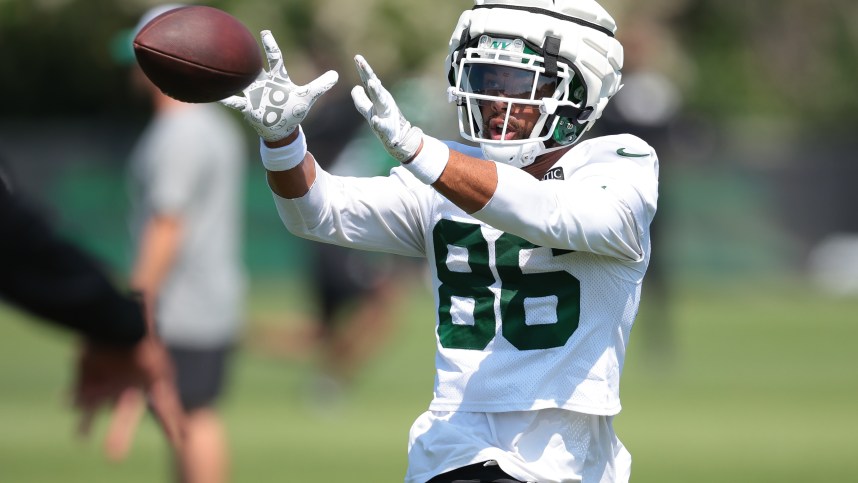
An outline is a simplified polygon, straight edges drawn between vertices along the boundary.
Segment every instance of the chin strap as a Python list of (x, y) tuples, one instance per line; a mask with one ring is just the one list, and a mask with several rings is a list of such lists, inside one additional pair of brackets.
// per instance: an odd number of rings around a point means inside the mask
[(535, 161), (536, 157), (540, 155), (545, 149), (544, 143), (540, 141), (535, 141), (531, 143), (511, 145), (502, 145), (491, 143), (481, 143), (481, 149), (486, 159), (519, 168), (522, 168), (531, 164)]
[(541, 151), (538, 156), (542, 156), (542, 155), (557, 151), (571, 147), (568, 145), (559, 145), (550, 148), (546, 148)]
[(560, 38), (548, 35), (545, 39), (543, 47), (543, 54), (545, 75), (551, 78), (556, 78), (558, 74), (558, 63), (561, 40)]
[(543, 98), (540, 108), (540, 112), (544, 114), (555, 115), (560, 117), (570, 119), (575, 125), (581, 125), (589, 121), (594, 112), (594, 108), (589, 106), (584, 108), (568, 105), (560, 105), (560, 101), (552, 98)]
[(504, 146), (482, 143), (481, 148), (486, 159), (519, 168), (523, 168), (535, 162), (539, 156), (564, 149), (569, 147), (569, 145), (560, 145), (547, 148), (543, 142), (535, 142), (521, 145)]

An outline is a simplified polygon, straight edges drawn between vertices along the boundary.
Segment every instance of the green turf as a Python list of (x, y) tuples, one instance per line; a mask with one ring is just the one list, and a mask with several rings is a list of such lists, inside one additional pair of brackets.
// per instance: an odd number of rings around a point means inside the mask
[[(623, 381), (624, 411), (616, 418), (616, 430), (633, 454), (633, 483), (778, 482), (855, 482), (858, 474), (858, 346), (858, 300), (824, 297), (800, 286), (751, 283), (726, 291), (715, 286), (686, 285), (674, 298), (670, 314), (676, 323), (673, 351), (663, 347), (656, 354), (646, 345), (653, 315), (645, 310), (634, 331)], [(431, 395), (433, 341), (428, 302), (422, 291), (401, 303), (403, 321), (387, 350), (370, 364), (356, 388), (339, 401), (318, 407), (306, 390), (312, 380), (312, 366), (306, 362), (287, 362), (245, 350), (240, 356), (233, 375), (234, 385), (223, 406), (233, 449), (234, 482), (400, 482), (405, 469), (407, 432), (413, 418), (424, 410)], [(73, 437), (75, 416), (64, 404), (74, 356), (72, 339), (61, 332), (25, 321), (15, 312), (0, 310), (0, 482), (25, 483), (64, 482), (141, 482), (168, 481), (169, 462), (164, 445), (150, 421), (143, 426), (128, 462), (108, 465), (100, 455), (98, 437), (83, 442)], [(252, 308), (269, 316), (288, 304), (278, 289), (260, 286)], [(105, 427), (102, 418), (95, 429), (96, 437)]]

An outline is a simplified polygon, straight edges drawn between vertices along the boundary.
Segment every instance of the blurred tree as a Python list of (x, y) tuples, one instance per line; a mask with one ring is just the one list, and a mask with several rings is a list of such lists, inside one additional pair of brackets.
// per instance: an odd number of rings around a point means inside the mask
[(829, 0), (806, 2), (801, 0), (730, 2), (699, 0), (674, 22), (696, 62), (698, 74), (697, 86), (688, 94), (691, 108), (723, 118), (747, 115), (764, 115), (789, 118), (802, 123), (840, 123), (858, 118), (858, 92), (852, 86), (858, 67), (858, 7), (853, 0)]
[(44, 117), (46, 113), (55, 114), (74, 113), (95, 115), (110, 109), (112, 102), (124, 89), (124, 80), (108, 73), (113, 69), (106, 54), (111, 36), (120, 24), (123, 15), (110, 0), (51, 2), (35, 2), (14, 0), (0, 3), (0, 63), (3, 67), (3, 74), (0, 78), (0, 88), (5, 94), (4, 115), (12, 114), (29, 117)]
[[(624, 16), (647, 14), (669, 18), (668, 25), (677, 33), (694, 64), (697, 82), (687, 84), (688, 107), (718, 119), (754, 114), (814, 123), (851, 121), (858, 117), (858, 92), (851, 86), (858, 71), (858, 4), (853, 0), (801, 0), (726, 2), (715, 0), (659, 0), (642, 4), (628, 0), (603, 0), (622, 23)], [(117, 31), (132, 25), (141, 11), (159, 2), (150, 0), (5, 0), (0, 3), (0, 60), (3, 66), (0, 87), (6, 95), (2, 115), (24, 117), (51, 115), (133, 114), (143, 108), (130, 102), (121, 70), (110, 61), (109, 44)], [(319, 68), (337, 68), (348, 86), (355, 80), (351, 67), (351, 57), (358, 52), (370, 58), (381, 77), (392, 81), (426, 69), (439, 74), (446, 44), (459, 12), (471, 5), (471, 1), (423, 2), (412, 0), (292, 0), (279, 2), (268, 0), (223, 0), (204, 3), (229, 11), (245, 22), (252, 31), (272, 29), (292, 62), (290, 69), (300, 79), (316, 75)]]
[[(4, 102), (2, 115), (27, 118), (74, 115), (132, 114), (145, 108), (129, 100), (123, 69), (114, 64), (110, 56), (111, 43), (118, 32), (134, 25), (141, 12), (159, 2), (147, 0), (117, 2), (113, 0), (6, 0), (0, 3), (0, 58), (4, 73), (0, 78), (0, 90), (11, 94)], [(434, 69), (440, 74), (446, 44), (459, 12), (472, 3), (466, 0), (438, 3), (391, 0), (292, 0), (280, 2), (257, 0), (225, 0), (187, 3), (201, 3), (226, 10), (239, 18), (254, 32), (264, 29), (272, 29), (290, 60), (290, 70), (297, 78), (315, 76), (320, 65), (339, 70), (348, 84), (357, 79), (351, 69), (353, 55), (360, 52), (372, 58), (379, 74), (391, 80), (420, 71), (431, 57)]]

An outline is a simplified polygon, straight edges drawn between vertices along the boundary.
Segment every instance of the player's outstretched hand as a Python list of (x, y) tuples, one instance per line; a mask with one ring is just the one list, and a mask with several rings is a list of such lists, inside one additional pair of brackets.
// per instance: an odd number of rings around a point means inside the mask
[(356, 108), (369, 123), (375, 134), (394, 158), (401, 162), (406, 162), (415, 156), (420, 148), (423, 138), (422, 130), (412, 125), (402, 114), (391, 94), (384, 87), (365, 59), (361, 55), (356, 55), (355, 60), (363, 86), (356, 86), (352, 89), (351, 94)]
[(293, 132), (306, 116), (313, 103), (322, 95), (335, 85), (338, 79), (338, 73), (330, 70), (305, 86), (299, 86), (292, 82), (285, 68), (281, 51), (270, 31), (265, 30), (261, 32), (261, 38), (268, 60), (269, 70), (261, 72), (259, 78), (248, 86), (241, 95), (232, 96), (218, 102), (228, 107), (242, 112), (245, 118), (263, 140), (271, 142), (281, 140)]
[(173, 369), (164, 346), (152, 336), (148, 336), (131, 348), (112, 347), (88, 341), (80, 354), (74, 391), (74, 404), (82, 413), (80, 432), (87, 435), (96, 412), (101, 406), (113, 406), (113, 413), (104, 446), (107, 457), (118, 462), (127, 455), (138, 423), (145, 410), (147, 401), (161, 428), (176, 454), (181, 454), (184, 436), (184, 415), (173, 378)]

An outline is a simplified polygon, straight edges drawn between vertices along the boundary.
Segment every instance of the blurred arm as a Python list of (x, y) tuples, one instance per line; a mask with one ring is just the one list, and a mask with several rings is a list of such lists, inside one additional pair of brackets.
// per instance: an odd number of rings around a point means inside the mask
[(128, 348), (113, 346), (87, 340), (80, 352), (73, 391), (75, 407), (81, 412), (80, 434), (87, 435), (97, 410), (104, 406), (112, 408), (113, 412), (104, 443), (106, 455), (113, 460), (121, 460), (128, 454), (139, 421), (145, 411), (147, 401), (163, 432), (175, 454), (180, 455), (184, 439), (184, 414), (175, 384), (172, 364), (165, 348), (153, 332), (138, 343)]
[[(182, 443), (183, 414), (173, 382), (172, 369), (165, 350), (152, 331), (147, 333), (146, 310), (137, 298), (120, 292), (110, 282), (93, 259), (71, 244), (55, 235), (44, 221), (20, 201), (0, 188), (0, 296), (20, 307), (51, 322), (76, 331), (86, 338), (77, 370), (74, 392), (76, 406), (82, 413), (83, 421), (82, 428), (86, 429), (100, 405), (115, 404), (116, 419), (127, 421), (130, 415), (141, 412), (142, 390), (148, 397), (154, 413), (171, 445), (178, 450)], [(123, 456), (128, 447), (128, 433), (117, 433), (112, 429), (107, 441), (109, 454), (116, 459)]]
[(139, 301), (115, 288), (97, 263), (77, 247), (57, 236), (43, 220), (20, 200), (4, 193), (0, 198), (0, 296), (26, 310), (55, 324), (67, 327), (93, 340), (114, 345), (131, 346), (139, 342), (146, 332), (146, 326)]
[(79, 362), (75, 393), (76, 405), (82, 413), (81, 432), (86, 433), (91, 420), (100, 406), (112, 406), (113, 412), (104, 445), (106, 455), (113, 460), (122, 460), (129, 451), (141, 417), (145, 412), (147, 400), (165, 435), (177, 455), (181, 454), (184, 415), (174, 382), (173, 369), (168, 353), (156, 335), (153, 313), (157, 296), (176, 259), (182, 237), (182, 222), (179, 216), (154, 215), (147, 221), (142, 233), (131, 281), (132, 286), (143, 294), (147, 322), (151, 336), (147, 337), (131, 350), (120, 351), (108, 346), (89, 343), (84, 346)]
[(148, 220), (144, 228), (137, 257), (131, 279), (132, 286), (143, 293), (145, 301), (151, 308), (162, 284), (174, 264), (180, 245), (182, 230), (182, 223), (180, 217), (168, 215), (155, 215)]

